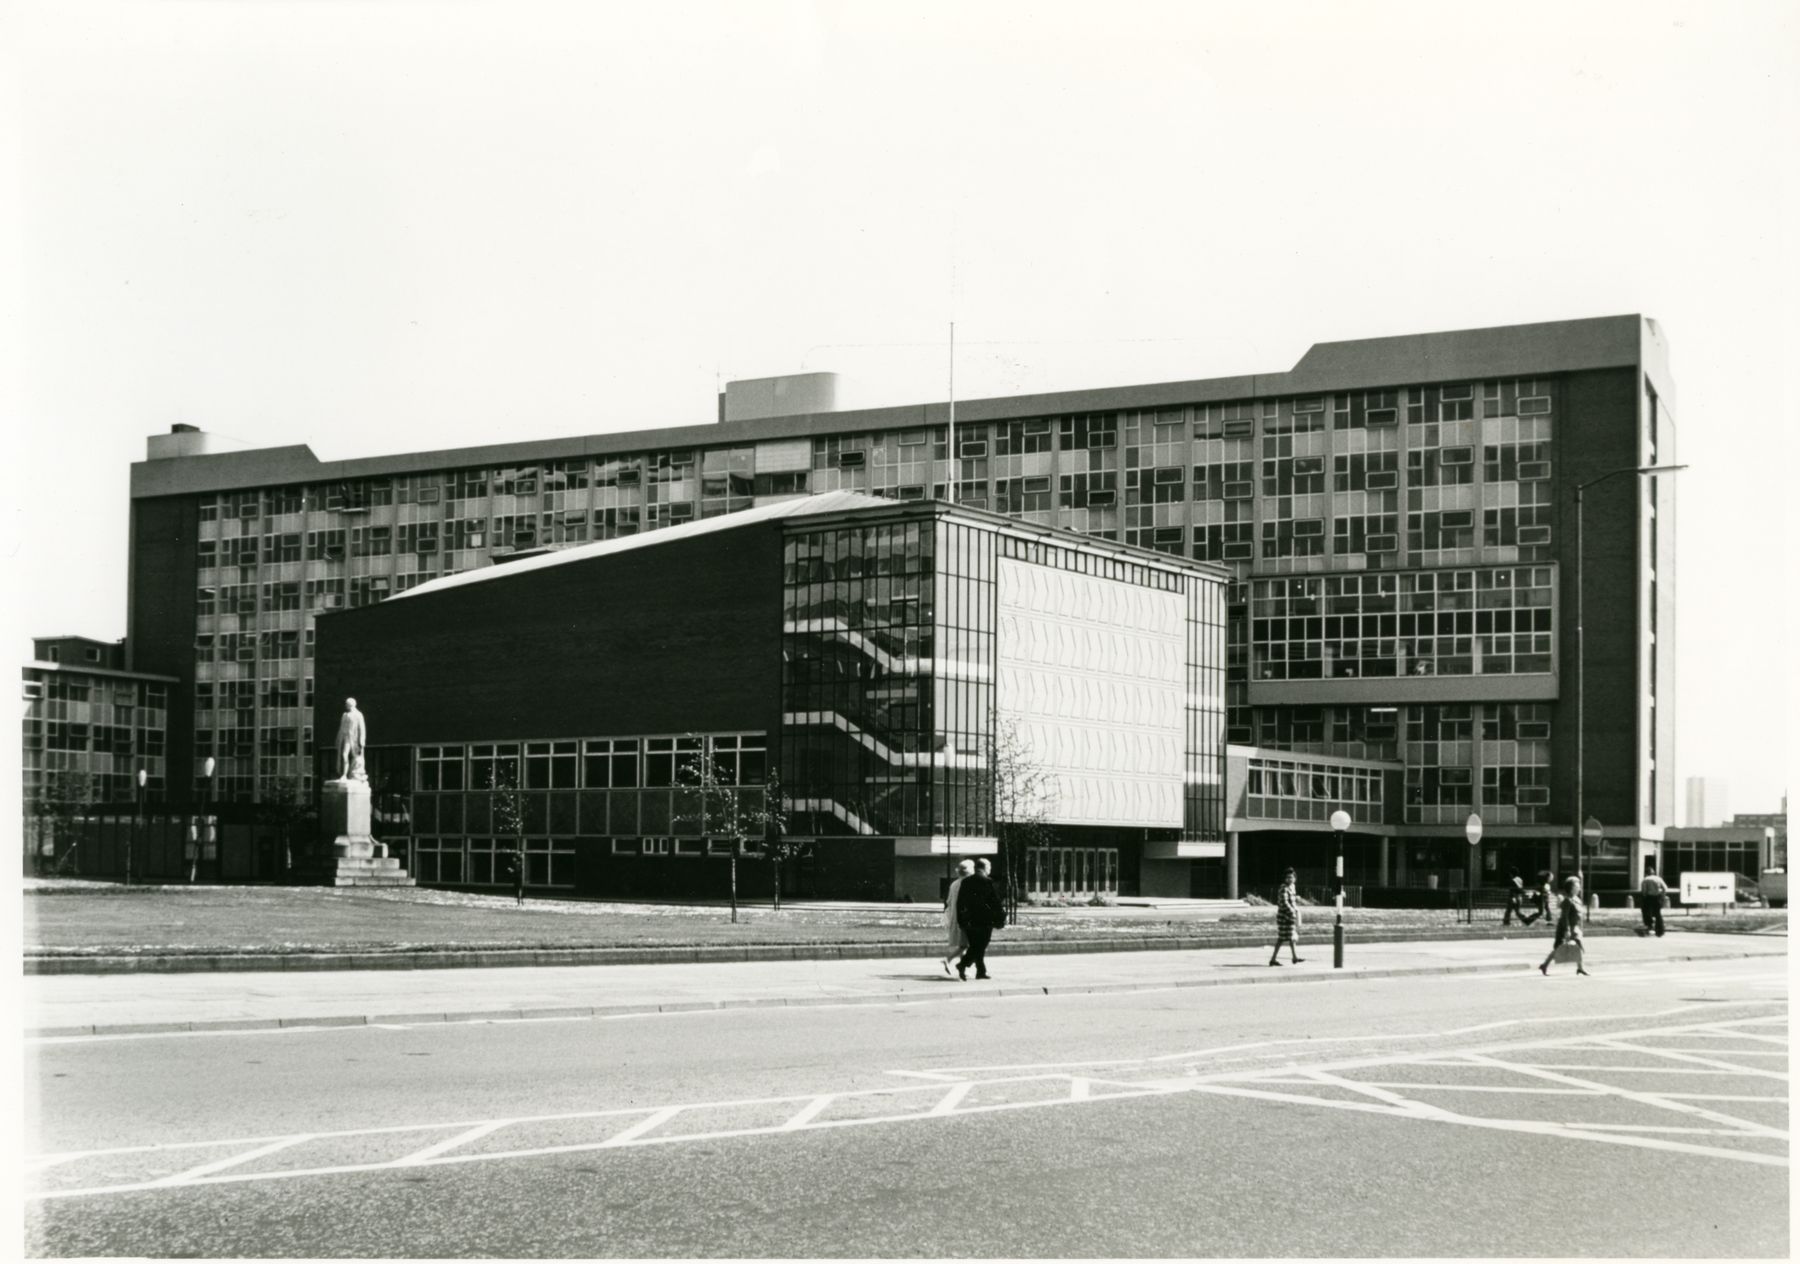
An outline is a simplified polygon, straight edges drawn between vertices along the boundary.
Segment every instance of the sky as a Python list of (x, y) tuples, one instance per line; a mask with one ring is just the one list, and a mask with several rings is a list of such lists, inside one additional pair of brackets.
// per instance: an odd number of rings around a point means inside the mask
[(1679, 439), (1679, 775), (1724, 777), (1734, 811), (1774, 810), (1788, 780), (1787, 717), (1800, 711), (1787, 655), (1796, 521), (1787, 510), (1796, 423), (1795, 137), (1800, 135), (1800, 6), (1784, 3), (981, 3), (412, 3), (23, 0), (4, 11), (0, 205), (11, 283), (0, 292), (0, 370), (13, 437), (3, 528), (10, 643), (24, 661), (34, 633), (123, 637), (129, 468), (149, 435), (186, 422), (258, 447), (307, 442), (322, 459), (711, 421), (722, 380), (835, 369), (851, 406), (943, 399), (954, 320), (958, 398), (1288, 370), (1312, 342), (1635, 312), (1657, 318), (1671, 342)]

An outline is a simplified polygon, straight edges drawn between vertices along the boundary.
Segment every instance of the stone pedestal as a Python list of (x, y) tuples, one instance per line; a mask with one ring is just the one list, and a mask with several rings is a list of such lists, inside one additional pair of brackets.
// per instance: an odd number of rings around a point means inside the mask
[(325, 862), (321, 878), (326, 884), (338, 886), (413, 886), (414, 881), (400, 866), (398, 859), (389, 856), (386, 845), (374, 839), (370, 832), (371, 792), (366, 781), (343, 779), (326, 782), (322, 788), (320, 814), (321, 839), (330, 841), (330, 856)]

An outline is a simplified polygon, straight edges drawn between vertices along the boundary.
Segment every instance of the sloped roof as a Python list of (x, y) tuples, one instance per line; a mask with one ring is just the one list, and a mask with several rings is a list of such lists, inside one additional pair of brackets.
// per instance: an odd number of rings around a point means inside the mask
[(496, 580), (601, 557), (688, 540), (695, 537), (774, 520), (882, 507), (893, 508), (901, 502), (854, 491), (833, 491), (792, 498), (743, 510), (623, 537), (580, 545), (540, 555), (448, 575), (394, 595), (390, 602), (444, 591), (453, 587)]

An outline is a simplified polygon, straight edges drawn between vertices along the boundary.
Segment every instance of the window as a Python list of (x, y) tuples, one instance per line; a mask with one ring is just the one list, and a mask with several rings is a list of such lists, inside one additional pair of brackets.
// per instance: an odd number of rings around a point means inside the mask
[(637, 787), (639, 783), (639, 738), (619, 739), (589, 739), (583, 743), (583, 786), (592, 789)]

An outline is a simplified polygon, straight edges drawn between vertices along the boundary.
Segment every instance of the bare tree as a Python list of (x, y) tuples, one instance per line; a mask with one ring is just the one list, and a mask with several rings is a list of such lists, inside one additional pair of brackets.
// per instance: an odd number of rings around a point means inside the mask
[(522, 906), (526, 872), (526, 859), (524, 849), (524, 803), (517, 774), (511, 767), (503, 767), (498, 775), (493, 798), (493, 826), (495, 834), (511, 837), (513, 845), (503, 864), (515, 890), (516, 902)]
[[(309, 806), (302, 800), (300, 779), (292, 775), (269, 778), (264, 784), (262, 794), (255, 810), (259, 821), (273, 830), (284, 877), (291, 875), (295, 866), (293, 847), (295, 827), (307, 814)], [(200, 831), (202, 841), (209, 826), (203, 820)], [(224, 845), (216, 837), (217, 827), (212, 825), (217, 845)], [(302, 864), (310, 864), (311, 860), (303, 853)], [(202, 848), (196, 847), (196, 857)]]
[(775, 908), (779, 908), (780, 864), (798, 854), (798, 847), (786, 839), (787, 819), (777, 778), (771, 775), (764, 785), (745, 787), (728, 782), (710, 757), (694, 756), (684, 760), (678, 771), (677, 821), (694, 824), (701, 835), (730, 840), (729, 894), (732, 923), (739, 921), (737, 865), (747, 842), (756, 840), (764, 855), (773, 861), (775, 876)]
[[(72, 770), (60, 770), (49, 773), (32, 803), (32, 813), (37, 823), (36, 833), (39, 853), (34, 859), (34, 868), (42, 873), (44, 834), (49, 834), (52, 855), (56, 855), (53, 872), (62, 873), (71, 861), (78, 843), (77, 827), (84, 808), (93, 801), (94, 781), (89, 773)], [(70, 844), (57, 856), (56, 849), (66, 839)]]
[(997, 714), (986, 773), (992, 793), (993, 815), (1000, 853), (1001, 887), (1009, 921), (1017, 921), (1018, 905), (1024, 896), (1027, 860), (1030, 849), (1050, 845), (1055, 832), (1047, 817), (1054, 783), (1051, 774), (1038, 764), (1014, 714)]

